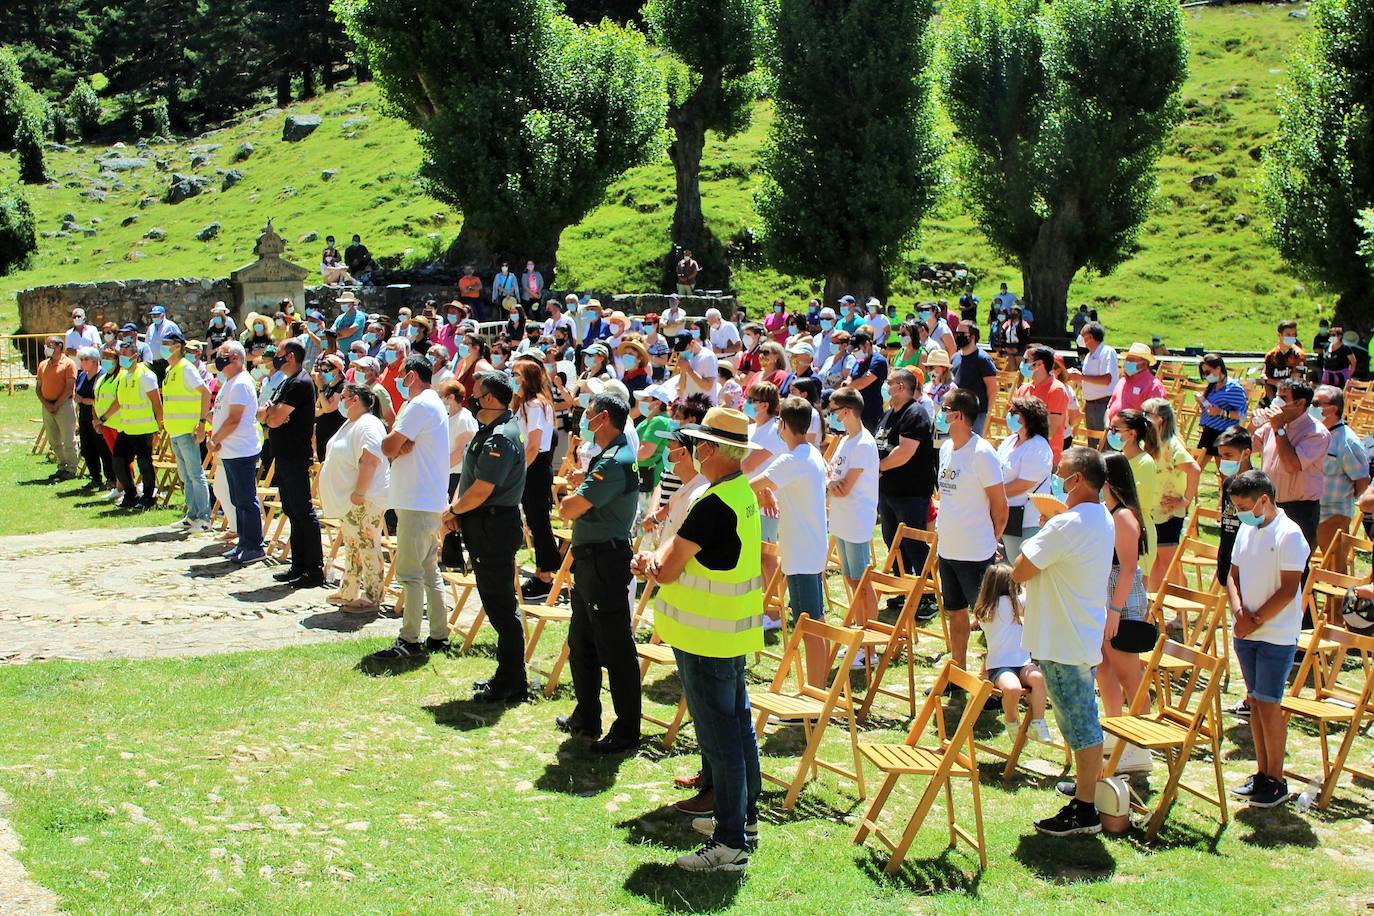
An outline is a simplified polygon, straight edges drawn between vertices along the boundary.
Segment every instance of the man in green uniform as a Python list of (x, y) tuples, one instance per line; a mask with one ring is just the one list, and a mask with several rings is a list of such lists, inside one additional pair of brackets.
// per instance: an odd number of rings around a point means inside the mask
[[(569, 637), (569, 663), (577, 703), (571, 715), (557, 719), (559, 728), (594, 739), (593, 751), (617, 754), (639, 746), (641, 701), (638, 659), (630, 625), (630, 534), (637, 507), (638, 476), (634, 454), (624, 432), (629, 410), (628, 404), (614, 393), (596, 394), (581, 420), (581, 439), (596, 446), (585, 477), (574, 493), (562, 499), (560, 516), (572, 521), (573, 583)], [(615, 720), (605, 737), (597, 740), (601, 733), (601, 668), (607, 669)]]
[(477, 591), (488, 619), (497, 633), (497, 670), (489, 680), (477, 682), (476, 702), (519, 703), (528, 697), (528, 684), (524, 661), (524, 636), (515, 589), (515, 554), (524, 541), (519, 508), (525, 480), (523, 437), (509, 406), (515, 393), (509, 375), (488, 371), (476, 375), (476, 393), (468, 403), (480, 426), (463, 455), (459, 486), (442, 522), (447, 532), (462, 529), (472, 562)]

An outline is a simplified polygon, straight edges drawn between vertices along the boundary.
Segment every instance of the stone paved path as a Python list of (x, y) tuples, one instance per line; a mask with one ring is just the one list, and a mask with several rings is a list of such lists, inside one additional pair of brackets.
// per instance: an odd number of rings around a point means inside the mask
[(55, 895), (31, 880), (23, 866), (14, 855), (21, 847), (18, 837), (3, 817), (9, 802), (4, 792), (0, 790), (0, 916), (41, 916), (59, 911)]
[(78, 659), (165, 657), (219, 653), (370, 636), (394, 636), (399, 626), (395, 619), (343, 614), (324, 601), (329, 589), (295, 591), (271, 580), (279, 566), (261, 564), (242, 569), (220, 558), (226, 548), (215, 535), (189, 535), (162, 527), (0, 537), (0, 664), (51, 658)]

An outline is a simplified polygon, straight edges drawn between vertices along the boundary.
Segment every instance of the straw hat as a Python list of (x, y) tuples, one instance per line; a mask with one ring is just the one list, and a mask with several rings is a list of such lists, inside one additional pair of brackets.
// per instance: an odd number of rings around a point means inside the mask
[(1141, 342), (1133, 342), (1127, 351), (1120, 354), (1122, 360), (1132, 357), (1138, 358), (1152, 366), (1156, 364), (1157, 360), (1156, 356), (1152, 351), (1149, 345)]
[(706, 414), (701, 424), (682, 428), (682, 434), (697, 439), (724, 445), (742, 447), (752, 451), (762, 447), (749, 440), (749, 421), (746, 415), (740, 411), (722, 407), (713, 407)]
[(345, 291), (336, 297), (335, 304), (357, 304), (359, 301), (355, 294), (350, 291)]
[(951, 368), (951, 363), (950, 358), (947, 352), (942, 348), (932, 349), (927, 351), (923, 360), (923, 364), (928, 367), (938, 367)]
[(649, 354), (643, 343), (636, 339), (627, 339), (622, 341), (617, 350), (617, 355), (624, 355), (627, 353), (632, 353), (636, 355), (645, 363), (649, 363)]

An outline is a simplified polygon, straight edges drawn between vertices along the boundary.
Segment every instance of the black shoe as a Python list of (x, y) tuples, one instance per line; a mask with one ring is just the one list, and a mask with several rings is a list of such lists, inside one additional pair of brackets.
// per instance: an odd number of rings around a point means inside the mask
[(304, 589), (325, 587), (329, 584), (326, 578), (322, 572), (309, 572), (298, 575), (300, 576), (289, 581), (290, 587), (294, 589)]
[(116, 504), (118, 508), (126, 510), (131, 510), (139, 508), (141, 500), (137, 499), (128, 499), (126, 498), (121, 500)]
[(533, 603), (546, 600), (552, 590), (552, 582), (545, 582), (533, 576), (521, 586), (521, 598), (528, 603)]
[(571, 716), (558, 716), (555, 720), (556, 727), (560, 730), (578, 737), (585, 737), (594, 741), (598, 739), (600, 735), (599, 730), (595, 731), (584, 727), (572, 721)]
[(293, 568), (278, 571), (272, 574), (272, 578), (276, 581), (281, 582), (288, 582), (301, 577), (306, 574), (304, 572)]
[(530, 691), (528, 685), (515, 688), (494, 688), (489, 685), (475, 692), (472, 698), (472, 702), (496, 704), (515, 705), (529, 701)]
[(448, 654), (452, 648), (449, 639), (435, 639), (431, 637), (427, 637), (424, 642), (424, 651), (431, 653), (437, 653)]
[[(951, 700), (959, 697), (966, 692), (963, 688), (951, 682), (947, 684), (942, 694), (945, 699)], [(933, 688), (927, 688), (922, 695), (929, 696)]]
[(1048, 835), (1065, 837), (1072, 836), (1098, 834), (1101, 830), (1101, 823), (1099, 815), (1094, 805), (1073, 798), (1053, 817), (1037, 821), (1033, 824), (1037, 830)]
[(1251, 806), (1263, 808), (1270, 808), (1278, 806), (1288, 801), (1291, 795), (1285, 780), (1276, 780), (1267, 776), (1260, 776), (1248, 800)]
[(1248, 700), (1243, 700), (1234, 706), (1226, 710), (1228, 713), (1237, 718), (1248, 720), (1250, 715), (1250, 709), (1248, 704)]
[(938, 607), (933, 604), (919, 606), (914, 615), (915, 621), (919, 623), (927, 623), (937, 618), (939, 613)]
[(894, 595), (885, 600), (885, 608), (889, 611), (900, 611), (905, 603), (906, 599), (899, 595)]
[(1265, 779), (1264, 774), (1257, 773), (1248, 776), (1242, 784), (1230, 790), (1230, 794), (1238, 798), (1249, 799), (1254, 795), (1257, 785)]
[(383, 662), (393, 662), (425, 657), (427, 653), (422, 643), (412, 643), (398, 638), (391, 646), (367, 656), (367, 660)]
[(135, 508), (142, 510), (157, 508), (156, 497), (140, 497), (135, 504)]
[(629, 736), (618, 736), (609, 735), (594, 742), (591, 747), (594, 752), (605, 754), (617, 754), (637, 750), (641, 743), (641, 736), (637, 735)]

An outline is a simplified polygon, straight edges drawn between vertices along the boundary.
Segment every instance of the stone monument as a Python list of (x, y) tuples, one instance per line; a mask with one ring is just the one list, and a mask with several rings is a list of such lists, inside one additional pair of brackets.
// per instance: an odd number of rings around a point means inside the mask
[(310, 274), (309, 270), (287, 261), (280, 257), (285, 249), (285, 241), (274, 231), (270, 219), (256, 242), (254, 250), (259, 260), (231, 272), (230, 279), (233, 285), (238, 324), (242, 325), (249, 311), (259, 311), (271, 314), (276, 312), (278, 304), (284, 298), (292, 299), (298, 313), (303, 314), (306, 306), (303, 280)]

